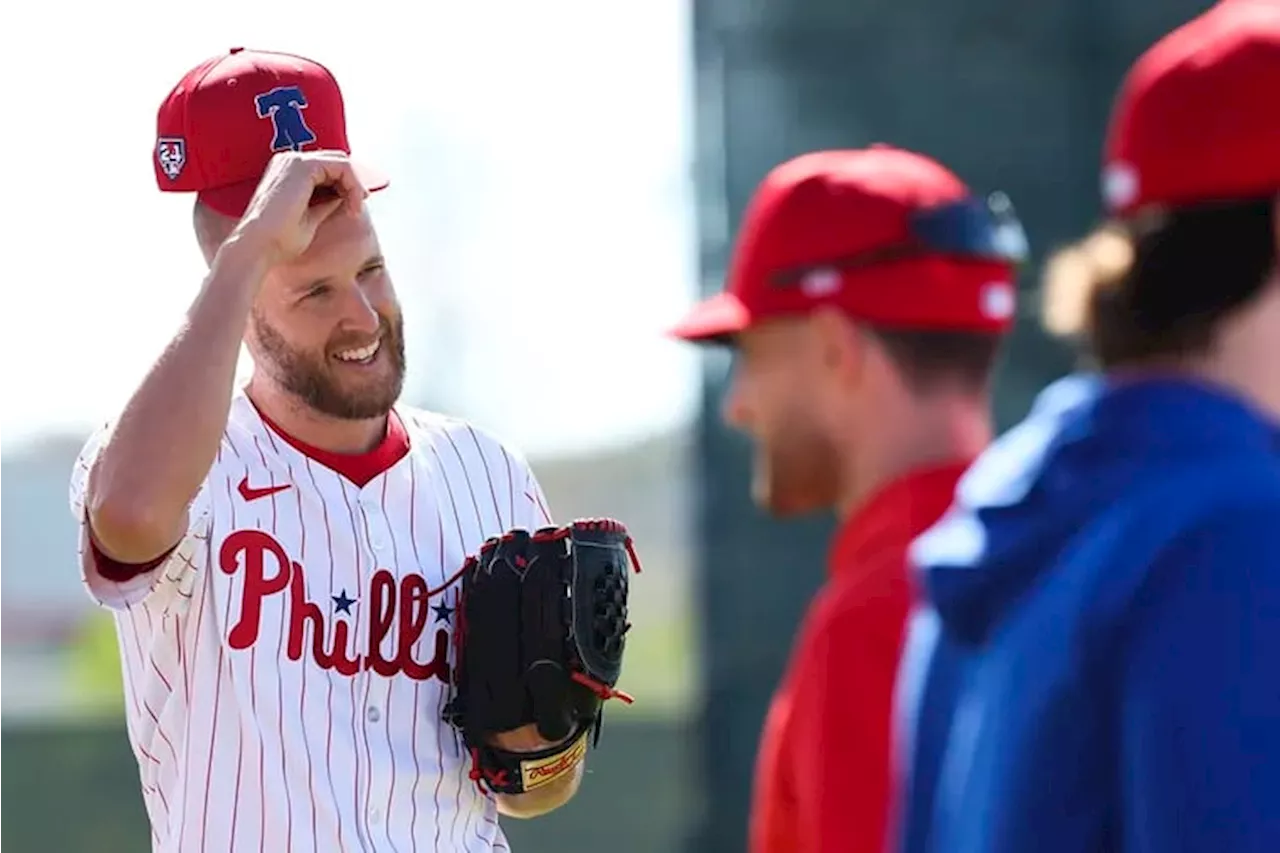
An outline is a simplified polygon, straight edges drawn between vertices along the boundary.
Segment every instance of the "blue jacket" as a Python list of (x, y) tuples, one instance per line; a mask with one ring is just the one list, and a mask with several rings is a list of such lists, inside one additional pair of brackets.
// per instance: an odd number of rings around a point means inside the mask
[(906, 853), (1105, 851), (1249, 851), (1280, 853), (1280, 457), (1275, 429), (1234, 397), (1188, 381), (1161, 379), (1111, 386), (1095, 377), (1075, 376), (1053, 384), (1041, 394), (1027, 419), (1001, 438), (964, 474), (953, 509), (912, 545), (926, 601), (911, 617), (899, 683), (898, 720), (906, 767), (898, 848)]

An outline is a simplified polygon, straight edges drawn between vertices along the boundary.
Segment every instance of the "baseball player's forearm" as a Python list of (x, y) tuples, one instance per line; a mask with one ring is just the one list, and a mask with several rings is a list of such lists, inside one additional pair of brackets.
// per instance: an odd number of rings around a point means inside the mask
[(228, 415), (240, 346), (252, 302), (267, 268), (261, 254), (245, 244), (228, 243), (218, 255), (183, 324), (126, 405), (91, 472), (86, 504), (94, 536), (102, 550), (119, 561), (142, 562), (156, 557), (179, 541), (186, 527), (186, 513), (216, 457)]

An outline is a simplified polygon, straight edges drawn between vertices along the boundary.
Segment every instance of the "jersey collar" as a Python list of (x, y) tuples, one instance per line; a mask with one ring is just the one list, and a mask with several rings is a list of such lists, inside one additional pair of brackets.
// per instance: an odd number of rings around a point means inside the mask
[(343, 454), (325, 450), (308, 444), (290, 435), (274, 422), (250, 399), (251, 404), (265, 425), (284, 441), (308, 458), (334, 471), (357, 486), (362, 488), (375, 478), (389, 469), (409, 453), (410, 447), (409, 436), (401, 418), (394, 408), (388, 413), (386, 434), (379, 444), (367, 452), (358, 454)]

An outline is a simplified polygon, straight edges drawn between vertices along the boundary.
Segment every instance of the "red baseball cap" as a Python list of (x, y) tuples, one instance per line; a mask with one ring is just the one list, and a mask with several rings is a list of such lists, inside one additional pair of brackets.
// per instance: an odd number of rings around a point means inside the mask
[[(222, 214), (238, 218), (244, 213), (273, 154), (287, 150), (339, 150), (350, 154), (342, 94), (334, 76), (317, 62), (290, 54), (233, 48), (226, 54), (210, 58), (185, 74), (161, 104), (157, 119), (157, 139), (153, 155), (154, 172), (161, 191), (198, 193), (200, 201)], [(389, 185), (387, 178), (357, 163), (355, 171), (367, 190), (376, 191)]]
[(1266, 196), (1280, 191), (1280, 3), (1275, 0), (1223, 0), (1209, 10), (1165, 36), (1140, 57), (1128, 73), (1117, 95), (1105, 147), (1102, 186), (1105, 206), (1112, 214), (1127, 215), (1152, 205), (1175, 205)]
[(757, 188), (747, 208), (730, 263), (725, 291), (695, 306), (670, 334), (689, 341), (712, 342), (725, 340), (763, 320), (805, 313), (818, 306), (834, 304), (855, 318), (886, 327), (999, 333), (1013, 322), (1016, 304), (1015, 268), (1026, 252), (1025, 236), (1005, 198), (977, 199), (954, 174), (927, 156), (884, 145), (864, 149), (819, 151), (801, 155), (774, 168)]

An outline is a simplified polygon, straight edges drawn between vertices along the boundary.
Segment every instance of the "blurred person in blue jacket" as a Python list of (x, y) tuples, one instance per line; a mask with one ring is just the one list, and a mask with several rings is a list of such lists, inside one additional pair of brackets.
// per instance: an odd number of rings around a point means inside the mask
[(1098, 370), (1072, 375), (1044, 389), (1024, 421), (998, 440), (962, 477), (949, 513), (912, 544), (926, 602), (912, 616), (897, 689), (903, 794), (897, 847), (903, 851), (1280, 851), (1280, 381), (1280, 1), (1225, 0), (1154, 44), (1129, 71), (1117, 97), (1105, 146), (1104, 193), (1110, 220), (1084, 242), (1060, 253), (1046, 268), (1046, 321), (1052, 330), (1081, 335)]

